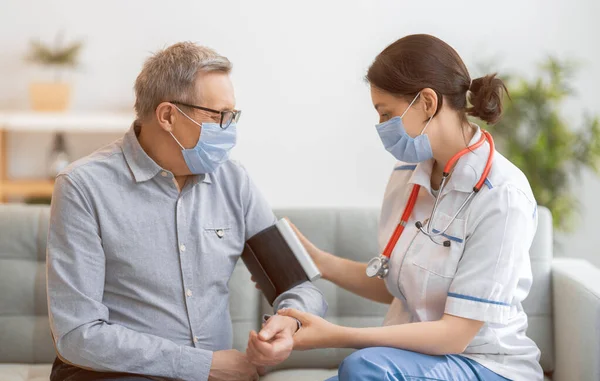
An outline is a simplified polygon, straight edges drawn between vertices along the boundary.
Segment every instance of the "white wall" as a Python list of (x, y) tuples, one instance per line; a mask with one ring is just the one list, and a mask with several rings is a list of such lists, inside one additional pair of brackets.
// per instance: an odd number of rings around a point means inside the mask
[[(60, 27), (73, 37), (84, 37), (87, 42), (82, 58), (84, 67), (74, 77), (76, 91), (73, 108), (80, 110), (130, 109), (133, 102), (132, 85), (144, 59), (150, 52), (180, 40), (192, 40), (214, 47), (232, 60), (239, 107), (244, 112), (240, 130), (240, 143), (234, 155), (243, 161), (274, 206), (378, 205), (393, 162), (392, 158), (383, 150), (374, 129), (377, 119), (370, 103), (368, 88), (362, 79), (369, 64), (381, 49), (403, 35), (423, 32), (436, 35), (453, 45), (472, 69), (477, 63), (495, 58), (494, 66), (531, 75), (535, 74), (536, 64), (547, 54), (576, 58), (585, 64), (575, 84), (580, 96), (565, 107), (566, 114), (578, 115), (584, 110), (600, 113), (600, 52), (598, 47), (600, 6), (598, 0), (507, 0), (503, 2), (480, 2), (464, 0), (396, 1), (373, 0), (351, 1), (190, 1), (149, 1), (1, 0), (0, 5), (0, 108), (27, 108), (27, 85), (34, 72), (21, 61), (30, 39), (40, 37), (50, 39)], [(600, 236), (595, 232), (596, 216), (600, 215), (599, 180), (591, 178), (578, 185), (584, 207), (579, 233), (565, 239), (569, 252), (585, 255), (600, 264)], [(14, 160), (10, 170), (13, 176), (40, 173), (50, 136), (15, 134), (9, 148)], [(72, 136), (69, 141), (78, 156), (116, 136)]]

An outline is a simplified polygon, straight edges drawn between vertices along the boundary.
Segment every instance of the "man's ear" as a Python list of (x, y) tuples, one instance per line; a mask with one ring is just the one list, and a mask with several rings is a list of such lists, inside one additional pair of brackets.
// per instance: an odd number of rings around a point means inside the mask
[(426, 88), (421, 91), (421, 106), (423, 110), (426, 114), (428, 119), (436, 113), (438, 105), (438, 95), (432, 88)]
[(155, 111), (155, 115), (157, 119), (158, 123), (161, 127), (161, 128), (167, 132), (171, 132), (173, 128), (175, 122), (176, 116), (176, 110), (177, 112), (176, 106), (169, 102), (161, 102), (157, 107)]

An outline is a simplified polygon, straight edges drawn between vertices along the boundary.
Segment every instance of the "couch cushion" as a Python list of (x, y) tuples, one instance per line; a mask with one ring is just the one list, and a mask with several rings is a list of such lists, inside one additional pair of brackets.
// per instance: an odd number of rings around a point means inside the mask
[[(261, 378), (261, 381), (323, 381), (337, 375), (337, 369), (293, 369), (289, 370), (281, 370), (272, 372)], [(545, 376), (543, 381), (552, 381), (550, 377)]]
[(45, 262), (46, 240), (49, 217), (49, 208), (41, 206), (3, 205), (0, 208), (0, 291), (0, 363), (38, 363), (51, 362), (54, 357), (54, 348), (51, 339), (48, 320), (45, 281)]
[[(34, 365), (14, 364), (0, 364), (0, 381), (47, 381), (49, 377), (51, 369), (51, 364)], [(338, 374), (336, 369), (295, 369), (293, 370), (280, 370), (271, 372), (265, 376), (261, 377), (261, 381), (323, 381)], [(550, 377), (545, 377), (544, 381), (551, 381)]]
[(533, 284), (528, 296), (523, 302), (523, 307), (528, 316), (529, 322), (528, 336), (535, 341), (541, 351), (540, 363), (546, 373), (554, 370), (554, 347), (552, 309), (551, 270), (553, 255), (553, 238), (552, 217), (550, 211), (543, 207), (538, 207), (538, 228), (530, 252), (531, 263), (533, 278)]
[(261, 377), (261, 381), (323, 381), (329, 378), (337, 375), (337, 369), (297, 369), (293, 370), (281, 370), (272, 372), (263, 377)]
[(31, 364), (0, 364), (0, 381), (48, 381), (51, 369), (51, 364), (29, 365)]

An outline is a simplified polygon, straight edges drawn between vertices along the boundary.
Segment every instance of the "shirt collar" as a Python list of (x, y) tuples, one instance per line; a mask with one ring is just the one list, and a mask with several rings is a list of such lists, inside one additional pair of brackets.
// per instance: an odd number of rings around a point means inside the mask
[[(480, 147), (462, 156), (458, 161), (445, 187), (444, 192), (451, 190), (456, 190), (470, 193), (477, 182), (480, 178), (488, 158), (490, 147), (487, 141)], [(431, 159), (418, 164), (412, 174), (409, 183), (419, 185), (431, 192), (431, 176), (434, 160), (435, 159)], [(477, 129), (468, 146), (470, 146), (478, 142), (481, 137), (482, 132), (478, 125)]]
[(431, 177), (434, 159), (430, 159), (425, 161), (418, 163), (409, 180), (409, 184), (419, 185), (427, 190), (431, 193)]
[(141, 127), (140, 125), (134, 122), (129, 130), (125, 135), (123, 139), (123, 144), (122, 148), (126, 161), (132, 172), (136, 182), (143, 182), (155, 177), (162, 169), (155, 161), (148, 156), (139, 143), (137, 136)]
[[(488, 142), (484, 141), (483, 145), (476, 149), (462, 156), (458, 161), (448, 182), (447, 186), (448, 190), (456, 190), (469, 193), (472, 192), (474, 187), (481, 177), (489, 156), (490, 146)], [(469, 143), (470, 146), (478, 142), (483, 134), (479, 126), (475, 125), (476, 131), (473, 137)]]
[(208, 174), (201, 175), (201, 181), (204, 183), (212, 184), (212, 175), (210, 173), (206, 173)]
[[(141, 146), (137, 137), (142, 126), (134, 122), (129, 130), (124, 136), (123, 141), (122, 150), (126, 161), (133, 174), (135, 181), (139, 183), (152, 179), (165, 169), (161, 167), (151, 158), (147, 154)], [(212, 184), (211, 174), (196, 175), (192, 180), (194, 185), (200, 182)]]

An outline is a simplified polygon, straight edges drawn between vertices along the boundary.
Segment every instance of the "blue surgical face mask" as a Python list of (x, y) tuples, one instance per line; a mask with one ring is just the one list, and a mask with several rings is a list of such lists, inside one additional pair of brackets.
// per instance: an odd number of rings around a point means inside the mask
[(398, 160), (409, 163), (417, 163), (425, 161), (433, 157), (433, 152), (428, 137), (424, 133), (432, 119), (433, 115), (426, 124), (420, 135), (415, 138), (411, 137), (405, 130), (402, 119), (406, 113), (418, 98), (420, 93), (412, 101), (404, 112), (400, 117), (395, 117), (385, 122), (376, 125), (376, 129), (385, 148), (390, 153)]
[(233, 123), (226, 129), (222, 129), (218, 123), (199, 123), (195, 121), (177, 107), (182, 114), (195, 124), (202, 128), (199, 139), (195, 147), (190, 149), (184, 148), (170, 131), (170, 133), (173, 138), (179, 145), (182, 149), (182, 153), (188, 168), (192, 174), (201, 174), (212, 173), (222, 164), (228, 160), (231, 149), (236, 145), (237, 135), (236, 125)]

